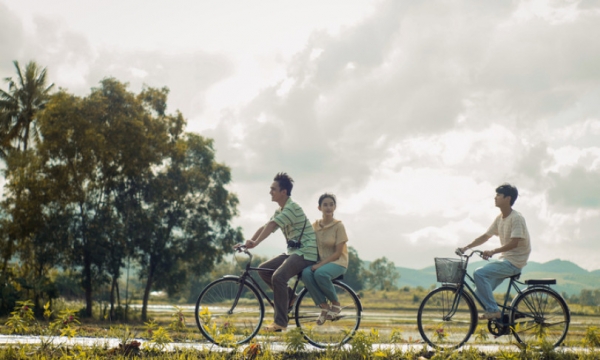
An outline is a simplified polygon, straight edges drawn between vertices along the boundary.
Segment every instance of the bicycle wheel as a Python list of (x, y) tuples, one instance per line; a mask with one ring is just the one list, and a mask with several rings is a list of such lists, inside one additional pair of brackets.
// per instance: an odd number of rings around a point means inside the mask
[(300, 328), (306, 340), (311, 344), (320, 348), (343, 345), (351, 339), (360, 325), (362, 309), (362, 305), (357, 294), (347, 285), (340, 281), (334, 280), (333, 283), (340, 303), (342, 307), (341, 313), (333, 320), (328, 320), (322, 325), (317, 325), (316, 322), (322, 310), (317, 306), (306, 288), (302, 290), (296, 303), (295, 316), (296, 325)]
[(243, 344), (251, 340), (259, 331), (264, 315), (264, 304), (257, 290), (250, 283), (241, 283), (239, 277), (229, 277), (214, 281), (205, 287), (198, 298), (195, 310), (195, 317), (200, 332), (212, 343), (223, 346), (230, 346), (238, 344)]
[(469, 339), (477, 324), (477, 311), (472, 299), (465, 294), (461, 294), (457, 300), (457, 306), (455, 312), (452, 311), (454, 302), (457, 294), (457, 288), (450, 286), (443, 286), (431, 291), (425, 298), (420, 305), (417, 316), (417, 322), (419, 331), (424, 341), (435, 348), (457, 348), (464, 344)]
[(562, 297), (557, 293), (551, 289), (534, 287), (527, 290), (520, 295), (516, 297), (511, 305), (512, 309), (511, 314), (512, 331), (515, 338), (518, 342), (524, 345), (531, 345), (538, 341), (544, 341), (557, 346), (563, 341), (567, 334), (570, 321), (570, 313), (567, 305)]

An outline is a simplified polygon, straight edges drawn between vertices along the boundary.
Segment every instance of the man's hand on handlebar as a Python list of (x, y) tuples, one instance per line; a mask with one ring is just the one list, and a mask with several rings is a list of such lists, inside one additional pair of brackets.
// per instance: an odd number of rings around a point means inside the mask
[(488, 260), (489, 259), (495, 254), (493, 250), (486, 250), (485, 252), (484, 250), (481, 256), (484, 260)]
[(243, 246), (244, 247), (247, 249), (251, 249), (255, 247), (256, 247), (257, 244), (252, 240), (245, 240), (247, 241), (243, 244), (238, 244), (234, 245), (234, 249), (237, 249)]

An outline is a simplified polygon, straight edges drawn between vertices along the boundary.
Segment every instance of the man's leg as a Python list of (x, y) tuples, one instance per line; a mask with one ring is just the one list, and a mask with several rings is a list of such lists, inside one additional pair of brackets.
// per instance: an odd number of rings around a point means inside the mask
[(474, 273), (474, 279), (476, 287), (475, 291), (482, 303), (486, 312), (490, 312), (492, 313), (499, 312), (498, 306), (493, 296), (493, 290), (499, 285), (508, 277), (518, 274), (521, 270), (507, 261), (495, 261), (477, 269)]
[(276, 270), (272, 277), (272, 286), (274, 294), (275, 316), (275, 323), (282, 327), (287, 327), (288, 323), (288, 311), (290, 290), (288, 286), (288, 280), (294, 276), (299, 274), (306, 267), (314, 264), (314, 261), (310, 261), (306, 260), (301, 256), (294, 254), (288, 257)]
[[(274, 269), (272, 270), (278, 269), (281, 265), (289, 256), (285, 254), (281, 254), (281, 255), (262, 263), (257, 267), (267, 269)], [(273, 290), (272, 278), (274, 271), (258, 271), (258, 274), (265, 283)]]

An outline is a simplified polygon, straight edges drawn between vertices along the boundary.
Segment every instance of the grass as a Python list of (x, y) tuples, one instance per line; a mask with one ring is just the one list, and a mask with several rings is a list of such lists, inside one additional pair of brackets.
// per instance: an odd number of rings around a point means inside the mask
[[(429, 290), (423, 289), (402, 289), (394, 291), (361, 291), (361, 300), (365, 309), (360, 332), (356, 334), (350, 346), (337, 349), (318, 351), (303, 341), (301, 334), (293, 328), (280, 335), (255, 338), (251, 344), (224, 351), (216, 347), (205, 350), (181, 349), (165, 353), (166, 345), (171, 342), (190, 343), (207, 343), (196, 328), (192, 306), (179, 305), (171, 309), (148, 313), (153, 319), (145, 323), (138, 321), (123, 323), (104, 320), (78, 319), (70, 308), (80, 308), (81, 304), (63, 303), (42, 321), (31, 318), (31, 303), (21, 303), (10, 318), (0, 319), (0, 333), (43, 334), (49, 336), (78, 336), (119, 339), (120, 345), (114, 348), (54, 345), (51, 341), (34, 346), (30, 345), (6, 346), (0, 348), (0, 359), (97, 359), (108, 358), (115, 359), (148, 358), (177, 359), (433, 359), (600, 359), (600, 330), (597, 326), (600, 322), (600, 317), (596, 312), (583, 308), (572, 315), (569, 333), (564, 343), (565, 347), (579, 347), (578, 351), (566, 351), (562, 348), (555, 349), (542, 344), (534, 349), (519, 349), (510, 335), (497, 338), (487, 332), (486, 326), (481, 324), (466, 346), (459, 351), (433, 352), (420, 345), (407, 348), (407, 344), (420, 344), (421, 340), (416, 323), (416, 313), (421, 300)], [(484, 353), (472, 346), (480, 344), (497, 345), (510, 345), (494, 353)], [(283, 343), (286, 350), (278, 352), (273, 351), (273, 343)], [(383, 349), (374, 348), (373, 344), (387, 344)], [(143, 344), (135, 340), (142, 339)]]

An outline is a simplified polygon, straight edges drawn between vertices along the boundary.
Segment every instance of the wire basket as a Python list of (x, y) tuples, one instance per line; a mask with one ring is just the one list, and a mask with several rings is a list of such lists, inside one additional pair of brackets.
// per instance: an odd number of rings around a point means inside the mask
[(466, 269), (466, 263), (463, 259), (447, 258), (435, 258), (435, 262), (437, 281), (444, 283), (462, 283)]

